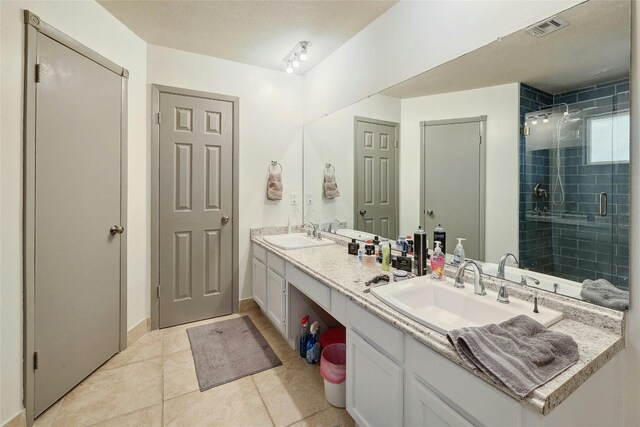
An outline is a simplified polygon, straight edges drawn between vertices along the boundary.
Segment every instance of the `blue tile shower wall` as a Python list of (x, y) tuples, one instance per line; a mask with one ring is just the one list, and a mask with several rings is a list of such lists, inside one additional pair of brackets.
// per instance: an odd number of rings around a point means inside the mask
[[(552, 224), (548, 222), (527, 220), (536, 207), (539, 211), (549, 210), (549, 202), (545, 200), (538, 200), (533, 195), (533, 187), (539, 182), (545, 188), (549, 188), (550, 177), (549, 172), (549, 150), (525, 151), (525, 136), (520, 136), (520, 175), (519, 250), (521, 267), (541, 272), (553, 274), (554, 270), (553, 255)], [(553, 95), (521, 83), (520, 90), (520, 125), (524, 126), (526, 113), (536, 111), (546, 105), (551, 105), (553, 101)]]
[[(553, 195), (552, 191), (556, 176), (556, 152), (548, 149), (526, 152), (524, 137), (520, 141), (521, 154), (520, 181), (520, 254), (522, 267), (555, 275), (580, 282), (585, 279), (605, 278), (620, 288), (628, 289), (629, 252), (629, 163), (587, 165), (584, 143), (560, 149), (561, 176), (565, 192), (565, 203), (558, 207), (548, 201)], [(555, 95), (545, 105), (556, 103), (568, 103), (571, 110), (598, 107), (607, 111), (624, 111), (629, 109), (629, 80), (620, 80)], [(538, 109), (531, 99), (535, 93), (536, 103), (540, 94), (549, 95), (522, 84), (520, 116), (523, 124), (526, 112)], [(608, 194), (608, 214), (605, 218), (598, 215), (598, 199), (600, 191)], [(546, 201), (533, 198), (533, 185), (540, 181), (550, 193)], [(537, 204), (539, 210), (547, 209), (552, 215), (531, 215)]]

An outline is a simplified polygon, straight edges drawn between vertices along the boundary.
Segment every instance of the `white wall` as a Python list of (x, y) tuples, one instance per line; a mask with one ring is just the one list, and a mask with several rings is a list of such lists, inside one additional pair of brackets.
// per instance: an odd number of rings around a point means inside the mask
[[(240, 117), (239, 143), (240, 147), (240, 210), (239, 214), (240, 248), (240, 298), (251, 297), (250, 251), (249, 228), (255, 227), (287, 224), (289, 214), (293, 214), (292, 223), (301, 223), (301, 208), (297, 214), (289, 203), (289, 193), (296, 192), (300, 201), (302, 192), (302, 78), (299, 76), (172, 49), (148, 45), (148, 82), (239, 97)], [(276, 202), (266, 201), (266, 177), (270, 159), (279, 161), (283, 168), (283, 201)]]
[[(450, 119), (486, 115), (486, 184), (485, 257), (487, 261), (496, 260), (507, 251), (518, 253), (518, 227), (519, 163), (518, 159), (519, 123), (519, 83), (505, 85), (422, 97), (403, 99), (401, 105), (402, 113), (400, 147), (400, 199), (401, 203), (400, 216), (400, 230), (414, 230), (420, 222), (420, 188), (419, 181), (416, 177), (420, 170), (420, 121)], [(453, 172), (456, 166), (451, 164)]]
[(341, 108), (464, 54), (570, 7), (583, 0), (551, 1), (523, 0), (519, 1), (427, 1), (401, 1), (394, 6), (307, 73), (304, 83), (305, 123)]
[[(347, 222), (347, 228), (353, 228), (354, 210), (354, 117), (358, 116), (399, 123), (400, 119), (400, 99), (377, 94), (305, 125), (304, 130), (304, 161), (305, 221), (320, 222), (326, 223), (336, 219)], [(322, 187), (324, 166), (328, 161), (335, 167), (338, 186), (341, 196), (332, 200), (322, 198)], [(312, 206), (307, 205), (310, 197), (312, 201)], [(392, 238), (396, 236), (385, 236)]]
[(46, 22), (130, 71), (128, 117), (129, 168), (128, 209), (128, 323), (130, 328), (148, 316), (145, 301), (149, 292), (148, 237), (149, 222), (148, 151), (146, 101), (147, 95), (146, 44), (94, 1), (66, 2), (61, 1), (21, 2), (1, 1), (0, 5), (1, 15), (1, 96), (0, 197), (0, 230), (2, 242), (0, 281), (1, 285), (0, 298), (2, 334), (1, 339), (1, 383), (0, 424), (6, 422), (22, 410), (22, 323), (23, 319), (22, 308), (22, 133), (24, 29), (22, 9), (29, 9)]

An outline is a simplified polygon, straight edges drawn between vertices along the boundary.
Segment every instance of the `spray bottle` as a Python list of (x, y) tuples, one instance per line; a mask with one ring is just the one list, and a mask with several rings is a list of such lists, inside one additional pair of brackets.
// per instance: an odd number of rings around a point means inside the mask
[(311, 325), (310, 330), (311, 335), (308, 340), (307, 345), (306, 359), (309, 364), (314, 364), (319, 362), (320, 358), (320, 343), (318, 337), (318, 332), (319, 328), (318, 321), (316, 321)]

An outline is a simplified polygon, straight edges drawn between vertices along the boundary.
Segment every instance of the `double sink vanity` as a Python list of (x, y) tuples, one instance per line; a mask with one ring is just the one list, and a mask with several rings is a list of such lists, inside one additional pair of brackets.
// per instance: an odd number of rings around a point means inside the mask
[[(474, 295), (472, 272), (467, 272), (465, 289), (454, 288), (455, 267), (447, 266), (447, 281), (437, 281), (427, 277), (420, 277), (367, 290), (366, 281), (382, 272), (371, 256), (359, 267), (355, 256), (348, 255), (346, 247), (348, 240), (334, 235), (326, 235), (320, 240), (298, 233), (287, 234), (287, 228), (252, 229), (253, 265), (253, 298), (292, 347), (296, 346), (300, 320), (306, 313), (319, 320), (323, 329), (341, 324), (347, 328), (347, 410), (359, 426), (443, 425), (462, 426), (475, 425), (508, 426), (616, 425), (620, 413), (615, 390), (617, 354), (624, 346), (624, 313), (592, 305), (555, 294), (543, 292), (538, 297), (539, 314), (533, 314), (533, 293), (526, 288), (509, 282), (510, 304), (496, 303), (497, 289), (506, 282), (483, 275), (487, 296)], [(446, 331), (455, 328), (501, 322), (520, 314), (527, 314), (552, 330), (570, 335), (578, 343), (580, 358), (577, 363), (521, 400), (503, 385), (493, 381), (487, 376), (466, 366), (446, 338)]]

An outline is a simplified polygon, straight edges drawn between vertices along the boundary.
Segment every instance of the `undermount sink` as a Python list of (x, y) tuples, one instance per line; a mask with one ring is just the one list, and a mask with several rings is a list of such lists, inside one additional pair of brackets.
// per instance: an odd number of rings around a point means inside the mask
[(330, 245), (336, 244), (332, 241), (324, 238), (319, 240), (315, 238), (307, 236), (307, 233), (294, 233), (290, 234), (278, 235), (265, 236), (263, 240), (279, 248), (287, 250)]
[(371, 289), (371, 294), (401, 313), (426, 326), (444, 334), (451, 330), (463, 327), (478, 326), (495, 323), (500, 323), (518, 315), (525, 314), (538, 321), (546, 327), (550, 326), (561, 320), (564, 316), (561, 312), (544, 307), (539, 307), (539, 313), (533, 313), (533, 303), (510, 297), (510, 304), (503, 304), (496, 301), (497, 293), (487, 289), (485, 296), (475, 295), (472, 284), (466, 284), (464, 289), (454, 288), (452, 280), (443, 281), (435, 280), (428, 277), (421, 277)]

